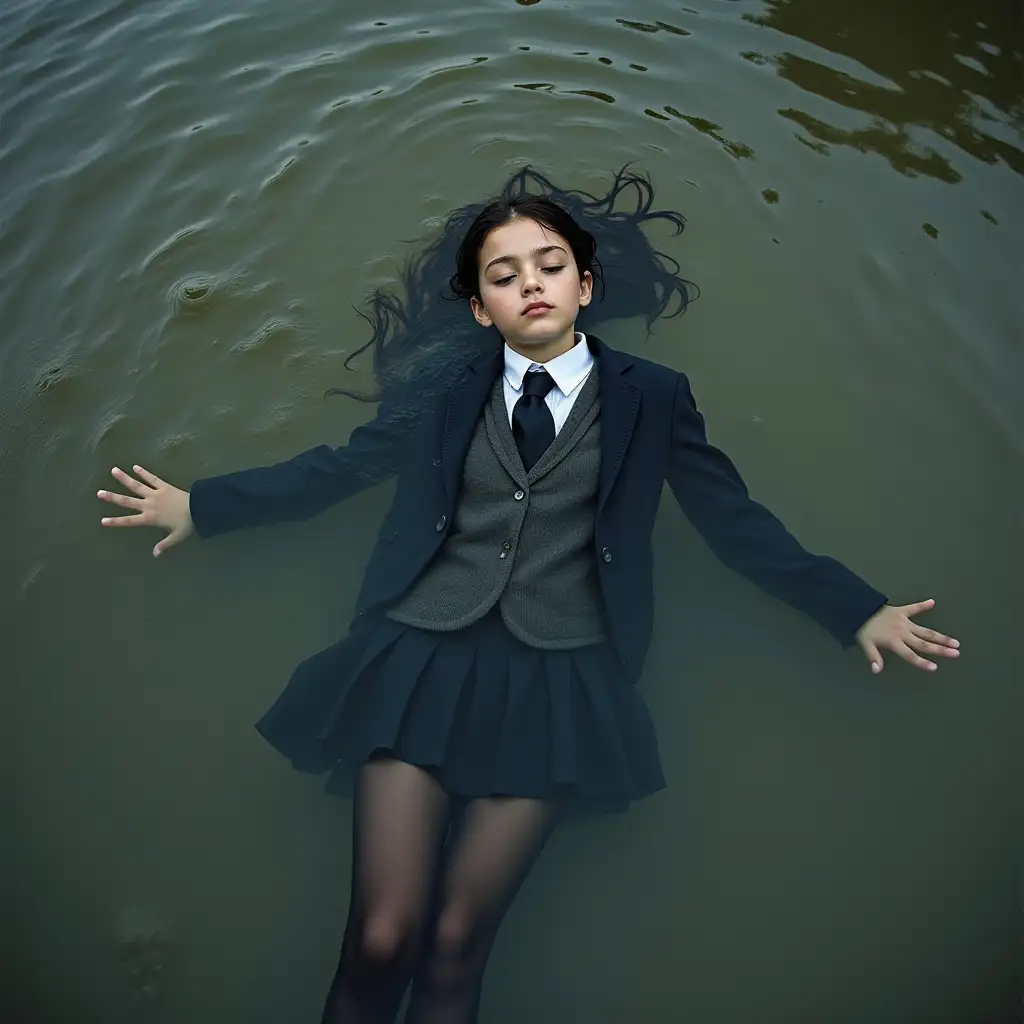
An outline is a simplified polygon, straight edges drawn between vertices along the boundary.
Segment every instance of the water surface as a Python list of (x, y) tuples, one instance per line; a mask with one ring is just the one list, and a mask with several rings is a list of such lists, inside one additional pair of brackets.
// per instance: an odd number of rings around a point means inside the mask
[(890, 662), (880, 680), (812, 624), (718, 566), (669, 498), (657, 526), (657, 631), (642, 686), (657, 721), (670, 788), (628, 813), (557, 834), (509, 914), (489, 967), (483, 1019), (494, 1024), (647, 1021), (961, 1024), (1013, 1020), (1019, 952), (1017, 754), (1022, 405), (1021, 306), (1024, 84), (1021, 8), (1009, 0), (888, 4), (827, 0), (512, 2), (374, 5), (10, 0), (0, 14), (0, 472), (3, 488), (2, 606), (11, 841), (4, 854), (12, 911), (5, 929), (9, 1019), (55, 1022), (313, 1022), (337, 953), (349, 889), (349, 807), (285, 766), (251, 729), (296, 664), (342, 631), (391, 488), (370, 491), (312, 521), (187, 544), (154, 563), (155, 533), (103, 531), (96, 489), (110, 486), (109, 467), (139, 463), (184, 488), (201, 475), (275, 461), (323, 441), (339, 444), (372, 409), (320, 395), (331, 384), (369, 382), (369, 361), (353, 376), (341, 364), (367, 336), (354, 310), (455, 207), (484, 197), (527, 162), (566, 186), (601, 191), (628, 159), (652, 175), (660, 205), (688, 216), (682, 238), (655, 237), (703, 292), (684, 317), (659, 324), (649, 342), (638, 324), (618, 321), (601, 331), (607, 342), (688, 372), (713, 439), (734, 457), (752, 489), (809, 547), (836, 555), (900, 603), (935, 596), (934, 625), (961, 638), (965, 656), (930, 678)]

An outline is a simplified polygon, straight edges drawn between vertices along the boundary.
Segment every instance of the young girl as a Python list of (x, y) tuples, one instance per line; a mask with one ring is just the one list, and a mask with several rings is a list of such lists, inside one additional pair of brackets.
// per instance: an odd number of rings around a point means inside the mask
[[(936, 669), (924, 655), (956, 657), (959, 643), (912, 620), (933, 601), (898, 607), (833, 559), (808, 553), (764, 507), (752, 501), (730, 459), (709, 443), (685, 374), (613, 349), (579, 328), (604, 270), (595, 255), (599, 240), (620, 290), (594, 308), (608, 318), (642, 314), (650, 324), (676, 296), (685, 309), (688, 285), (667, 270), (644, 236), (642, 223), (660, 217), (683, 229), (678, 213), (652, 213), (650, 183), (624, 169), (605, 198), (561, 190), (528, 169), (513, 177), (497, 200), (453, 213), (438, 241), (405, 269), (406, 303), (378, 292), (371, 301), (375, 371), (382, 390), (377, 418), (354, 431), (346, 448), (319, 446), (279, 464), (196, 481), (189, 494), (135, 465), (137, 479), (116, 468), (111, 472), (131, 495), (100, 491), (99, 497), (136, 513), (102, 520), (109, 526), (153, 525), (170, 531), (153, 550), (155, 556), (196, 532), (202, 538), (246, 526), (305, 517), (397, 473), (397, 490), (367, 568), (352, 625), (345, 639), (303, 662), (257, 728), (298, 770), (328, 774), (328, 789), (354, 795), (354, 865), (348, 923), (322, 1022), (392, 1022), (411, 981), (407, 1023), (459, 1024), (476, 1020), (486, 959), (505, 911), (556, 824), (569, 817), (618, 810), (664, 786), (654, 729), (637, 688), (653, 619), (651, 534), (664, 481), (722, 561), (813, 618), (845, 645), (858, 642), (877, 673), (886, 648), (922, 669)], [(434, 303), (437, 270), (454, 262), (451, 291), (469, 304), (475, 325), (451, 304)], [(632, 185), (641, 197), (634, 213), (613, 210), (617, 195)]]

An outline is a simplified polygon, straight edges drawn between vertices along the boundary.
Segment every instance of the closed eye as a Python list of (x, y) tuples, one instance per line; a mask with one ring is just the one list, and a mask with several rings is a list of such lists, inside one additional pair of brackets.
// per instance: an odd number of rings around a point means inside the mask
[[(542, 268), (542, 272), (556, 274), (564, 269), (564, 265), (559, 265), (557, 266), (551, 266)], [(496, 280), (492, 283), (499, 286), (507, 284), (513, 280), (515, 275), (508, 275), (504, 277)]]

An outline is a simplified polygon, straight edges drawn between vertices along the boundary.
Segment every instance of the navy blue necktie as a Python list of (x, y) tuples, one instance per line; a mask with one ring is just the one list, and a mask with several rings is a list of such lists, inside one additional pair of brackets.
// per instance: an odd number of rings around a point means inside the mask
[(512, 431), (525, 468), (528, 472), (545, 452), (556, 436), (553, 416), (544, 399), (554, 385), (554, 381), (546, 370), (525, 373), (523, 383), (523, 393), (514, 406), (512, 418)]

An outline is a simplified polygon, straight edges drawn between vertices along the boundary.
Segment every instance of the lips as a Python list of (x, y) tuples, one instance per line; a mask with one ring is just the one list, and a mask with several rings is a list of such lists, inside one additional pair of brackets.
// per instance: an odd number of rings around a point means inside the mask
[(529, 314), (531, 311), (540, 310), (545, 310), (553, 308), (550, 304), (540, 302), (538, 303), (534, 303), (530, 305), (523, 311), (523, 315)]

